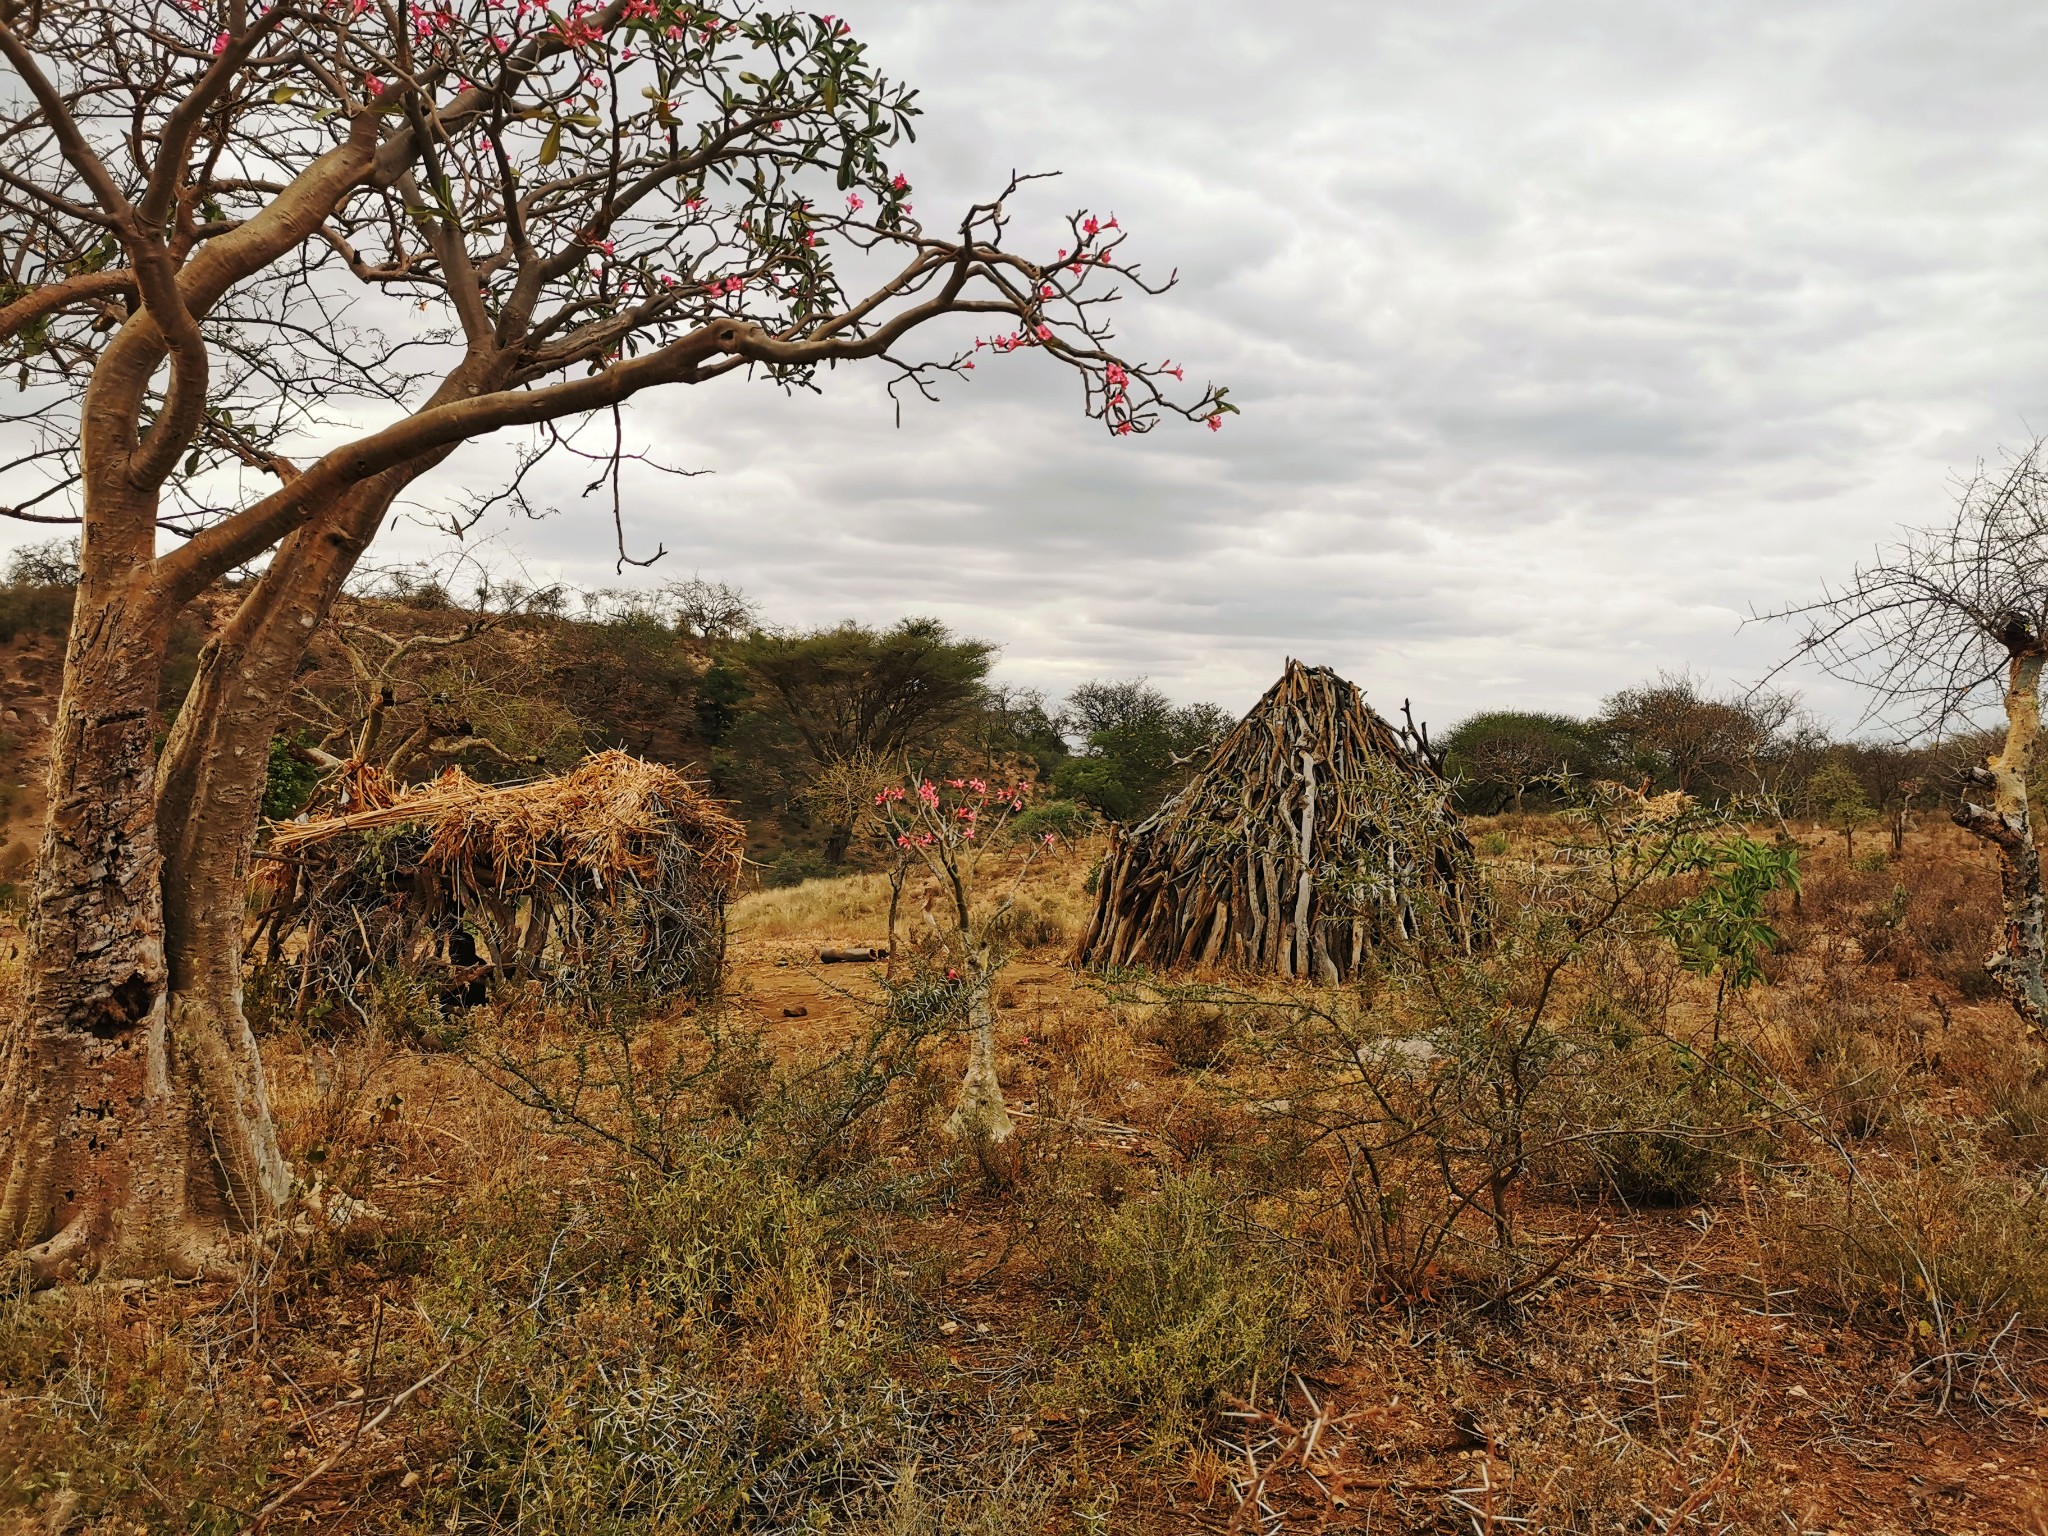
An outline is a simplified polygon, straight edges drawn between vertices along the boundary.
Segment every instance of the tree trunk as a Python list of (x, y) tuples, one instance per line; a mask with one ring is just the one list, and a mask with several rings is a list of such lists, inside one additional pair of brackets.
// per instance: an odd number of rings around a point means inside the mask
[(945, 1126), (947, 1134), (981, 1148), (996, 1147), (1015, 1132), (1004, 1103), (997, 1066), (995, 1035), (995, 1015), (991, 997), (993, 978), (984, 964), (978, 968), (968, 1010), (971, 1031), (969, 1058), (957, 1103)]
[(160, 762), (151, 748), (166, 615), (140, 576), (105, 597), (89, 575), (82, 583), (50, 764), (50, 815), (32, 901), (27, 996), (6, 1048), (0, 1123), (6, 1180), (0, 1234), (39, 1280), (81, 1275), (197, 1274), (226, 1261), (234, 1238), (279, 1213), (292, 1184), (269, 1112), (260, 1055), (242, 1009), (242, 927), (248, 865), (267, 776), (268, 748), (301, 656), (402, 480), (370, 484), (287, 540), (231, 619), (210, 642)]
[(274, 1168), (256, 1154), (263, 1130), (250, 1122), (251, 1086), (232, 1042), (169, 1004), (152, 736), (167, 614), (136, 563), (95, 551), (81, 580), (51, 746), (48, 817), (31, 898), (23, 1001), (0, 1054), (0, 1239), (38, 1281), (86, 1272), (198, 1274), (216, 1260), (225, 1231), (256, 1219), (275, 1199)]
[(2027, 775), (2040, 738), (2040, 685), (2045, 653), (2041, 640), (2018, 620), (2008, 620), (2002, 635), (2011, 658), (2005, 704), (2007, 732), (2001, 749), (1968, 774), (1971, 785), (1992, 791), (1991, 806), (1964, 801), (1953, 815), (1957, 823), (1999, 849), (2004, 921), (1986, 968), (2023, 1021), (2037, 1030), (2048, 1024), (2048, 984), (2044, 984), (2044, 901), (2039, 853), (2032, 830)]
[(846, 864), (854, 829), (850, 824), (836, 823), (828, 831), (823, 850), (827, 863), (835, 869)]

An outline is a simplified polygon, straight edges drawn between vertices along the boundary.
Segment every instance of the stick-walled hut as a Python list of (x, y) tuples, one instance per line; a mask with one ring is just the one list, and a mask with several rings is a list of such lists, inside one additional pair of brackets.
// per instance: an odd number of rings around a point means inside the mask
[(1450, 785), (1350, 683), (1332, 672), (1290, 660), (1282, 677), (1219, 744), (1193, 779), (1145, 822), (1114, 829), (1078, 958), (1090, 967), (1217, 965), (1332, 983), (1349, 979), (1379, 942), (1429, 932), (1465, 948), (1476, 939), (1477, 895), (1471, 846), (1450, 803)]

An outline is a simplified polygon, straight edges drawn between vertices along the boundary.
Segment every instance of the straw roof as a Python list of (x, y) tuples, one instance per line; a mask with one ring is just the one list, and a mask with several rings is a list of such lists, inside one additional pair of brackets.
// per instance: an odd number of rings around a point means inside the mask
[(452, 767), (430, 783), (399, 791), (368, 777), (357, 780), (360, 808), (329, 816), (274, 826), (270, 851), (289, 856), (378, 830), (404, 828), (425, 841), (407, 854), (407, 863), (471, 887), (511, 896), (545, 885), (587, 882), (600, 891), (671, 883), (663, 853), (679, 842), (689, 848), (699, 889), (724, 900), (736, 891), (742, 867), (744, 830), (738, 821), (675, 770), (615, 750), (593, 755), (567, 774), (509, 786), (484, 785)]

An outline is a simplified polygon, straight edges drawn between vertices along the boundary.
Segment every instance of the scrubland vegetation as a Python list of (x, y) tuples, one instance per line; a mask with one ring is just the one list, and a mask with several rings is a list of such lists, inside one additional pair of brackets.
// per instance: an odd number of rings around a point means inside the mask
[(964, 1049), (936, 924), (913, 923), (893, 965), (819, 967), (820, 947), (880, 938), (891, 890), (883, 871), (762, 890), (736, 909), (728, 987), (710, 1004), (542, 1006), (516, 989), (456, 1015), (394, 987), (372, 999), (372, 1027), (329, 1030), (258, 1015), (288, 1156), (304, 1180), (294, 1217), (238, 1281), (17, 1292), (0, 1313), (0, 1428), (11, 1508), (26, 1529), (288, 1529), (600, 1531), (1692, 1530), (2038, 1531), (2036, 1463), (2048, 1301), (2048, 1060), (1978, 981), (1997, 902), (1985, 855), (1934, 816), (1911, 819), (1897, 855), (1798, 824), (1800, 887), (1772, 892), (1756, 984), (1729, 989), (1673, 926), (1724, 873), (1688, 846), (1773, 835), (1695, 810), (1661, 821), (1626, 798), (1475, 823), (1499, 911), (1495, 944), (1475, 956), (1418, 942), (1348, 989), (1281, 988), (1234, 977), (1082, 976), (1065, 966), (1098, 845), (1084, 837), (1026, 873), (994, 986), (1004, 1092), (1019, 1132), (996, 1150), (943, 1133)]

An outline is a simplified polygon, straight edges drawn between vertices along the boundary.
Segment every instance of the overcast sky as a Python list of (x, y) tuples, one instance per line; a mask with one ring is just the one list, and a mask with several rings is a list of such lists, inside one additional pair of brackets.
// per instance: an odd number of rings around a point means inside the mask
[[(923, 88), (920, 141), (900, 158), (932, 223), (1018, 168), (1066, 173), (1018, 205), (1020, 243), (1050, 245), (1068, 208), (1114, 209), (1148, 267), (1181, 271), (1174, 295), (1128, 305), (1120, 327), (1128, 350), (1227, 384), (1245, 412), (1217, 434), (1185, 427), (1114, 443), (1084, 419), (1066, 372), (1029, 353), (988, 364), (938, 406), (906, 406), (900, 431), (877, 380), (842, 373), (816, 401), (735, 383), (641, 399), (629, 429), (666, 458), (715, 472), (686, 482), (630, 477), (629, 538), (672, 553), (645, 581), (697, 573), (738, 583), (783, 623), (933, 614), (1003, 646), (1002, 676), (1058, 694), (1086, 678), (1148, 674), (1175, 696), (1246, 706), (1291, 655), (1334, 666), (1391, 710), (1406, 696), (1439, 724), (1484, 706), (1590, 710), (1604, 694), (1665, 667), (1692, 666), (1727, 684), (1755, 678), (1790, 642), (1785, 630), (1739, 626), (1745, 611), (1806, 597), (1903, 522), (1940, 516), (1956, 473), (2048, 421), (2048, 143), (2039, 99), (2048, 11), (2014, 3), (1382, 0), (1365, 4), (924, 0), (841, 0), (878, 63)], [(566, 505), (560, 518), (499, 529), (534, 574), (613, 585), (603, 508)], [(473, 482), (511, 450), (472, 445), (448, 474)], [(431, 547), (418, 530), (396, 529), (385, 557)], [(1854, 707), (1815, 687), (1838, 719)]]

